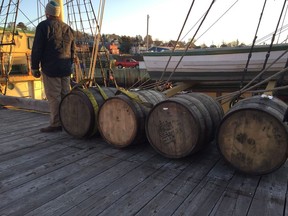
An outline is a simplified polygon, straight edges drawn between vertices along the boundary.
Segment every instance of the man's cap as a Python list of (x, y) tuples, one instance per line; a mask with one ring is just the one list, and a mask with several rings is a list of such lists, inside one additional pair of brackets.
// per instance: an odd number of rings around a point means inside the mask
[(54, 1), (49, 1), (46, 6), (45, 10), (46, 14), (57, 17), (59, 17), (60, 13), (60, 7), (58, 3)]

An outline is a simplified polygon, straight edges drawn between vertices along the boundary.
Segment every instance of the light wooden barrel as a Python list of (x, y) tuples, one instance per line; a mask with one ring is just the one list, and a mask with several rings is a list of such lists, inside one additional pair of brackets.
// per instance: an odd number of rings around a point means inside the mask
[(287, 159), (288, 134), (286, 125), (282, 122), (287, 106), (284, 102), (276, 98), (270, 98), (259, 96), (254, 96), (240, 101), (229, 110), (225, 115), (219, 127), (217, 134), (217, 145), (219, 150), (226, 160), (235, 168), (245, 173), (259, 175), (269, 173), (279, 168)]
[[(91, 87), (87, 89), (76, 88), (72, 89), (61, 101), (60, 106), (60, 119), (62, 126), (66, 132), (74, 137), (79, 138), (83, 138), (90, 137), (97, 133), (97, 116), (99, 108), (104, 102), (105, 100), (101, 93), (97, 87)], [(104, 93), (108, 98), (114, 96), (117, 90), (116, 88), (100, 87)]]
[[(157, 104), (150, 112), (146, 121), (146, 133), (148, 140), (154, 149), (165, 157), (174, 158), (181, 158), (196, 152), (201, 149), (213, 139), (214, 135), (215, 127), (219, 125), (223, 112), (222, 107), (216, 104), (218, 102), (212, 99), (206, 99), (211, 96), (198, 93), (193, 93), (189, 94), (183, 94), (175, 96)], [(216, 115), (214, 118), (215, 110), (212, 111), (212, 107), (217, 109)]]
[(118, 148), (121, 148), (138, 143), (142, 143), (147, 141), (145, 131), (145, 120), (147, 115), (153, 106), (162, 101), (166, 99), (166, 96), (160, 92), (152, 90), (141, 90), (132, 92), (137, 95), (141, 101), (151, 105), (151, 107), (143, 105), (124, 94), (117, 95), (106, 100), (100, 108), (98, 118), (98, 128), (101, 135), (104, 140), (108, 143)]

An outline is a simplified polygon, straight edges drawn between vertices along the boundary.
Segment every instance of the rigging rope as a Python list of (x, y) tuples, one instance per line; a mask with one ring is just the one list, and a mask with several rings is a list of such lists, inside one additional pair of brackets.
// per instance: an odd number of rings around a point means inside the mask
[[(276, 33), (278, 29), (278, 27), (280, 23), (283, 13), (286, 3), (286, 0), (284, 0), (283, 6), (278, 20), (278, 23), (277, 23), (275, 31), (272, 37), (268, 52), (267, 52), (265, 60), (263, 65), (263, 69), (265, 68), (269, 58), (270, 54), (274, 41)], [(259, 81), (261, 78), (262, 77), (259, 77)]]
[(170, 75), (166, 82), (168, 84), (171, 78), (175, 72), (183, 58), (184, 58), (184, 56), (187, 52), (188, 49), (191, 45), (196, 35), (200, 29), (200, 28), (205, 20), (211, 9), (216, 0), (212, 0), (212, 1), (201, 22), (196, 31), (194, 35), (186, 47), (185, 52), (183, 52), (181, 57), (180, 58), (180, 59), (176, 65), (176, 66), (173, 71)]
[(106, 0), (101, 0), (99, 6), (98, 19), (96, 20), (100, 20), (99, 26), (97, 22), (97, 31), (94, 37), (94, 44), (92, 54), (91, 62), (89, 70), (89, 74), (88, 76), (90, 81), (88, 82), (89, 86), (92, 86), (92, 84), (91, 80), (94, 80), (96, 64), (97, 57), (99, 48), (99, 44), (101, 37), (100, 33), (101, 33), (102, 22), (104, 14), (104, 9)]
[[(11, 45), (15, 45), (15, 39), (16, 25), (17, 15), (18, 17), (19, 1), (21, 0), (17, 0), (15, 4), (12, 0), (6, 5), (8, 6), (4, 6), (4, 10), (6, 10), (4, 25), (2, 32), (1, 43), (1, 65), (2, 63), (1, 72), (1, 76), (6, 78), (4, 79), (6, 79), (4, 90), (3, 92), (1, 88), (2, 94), (4, 94), (5, 96), (9, 83), (9, 75), (11, 71), (12, 67), (12, 54), (13, 46)], [(10, 41), (3, 43), (4, 37), (4, 36), (8, 30), (9, 34), (8, 36), (7, 34), (7, 39), (9, 36), (11, 32), (11, 41)], [(6, 53), (2, 50), (3, 45), (8, 45), (9, 47), (7, 48), (10, 50)], [(12, 15), (12, 24), (8, 22), (8, 18), (11, 17)], [(2, 1), (1, 6), (1, 12), (2, 12), (4, 1)], [(5, 68), (5, 57), (7, 57), (7, 65)], [(14, 8), (11, 7), (14, 6)], [(4, 56), (5, 53), (6, 55)]]
[(2, 14), (3, 5), (5, 0), (2, 0), (1, 6), (0, 9), (0, 14)]
[[(239, 0), (236, 0), (221, 16), (213, 23), (194, 41), (200, 40), (199, 39), (207, 32), (218, 22), (219, 22), (219, 20), (231, 10)], [(189, 31), (181, 40), (185, 39), (183, 38), (186, 37), (189, 32), (190, 34), (190, 31), (194, 28), (196, 24), (189, 30)], [(203, 16), (201, 18), (205, 15), (203, 13)], [(198, 20), (197, 23), (199, 22)]]
[[(285, 68), (279, 72), (276, 73), (270, 76), (266, 79), (262, 81), (257, 83), (251, 87), (248, 87), (253, 83), (254, 83), (256, 79), (260, 76), (261, 76), (267, 71), (286, 54), (288, 53), (288, 49), (286, 49), (282, 54), (278, 56), (278, 58), (273, 61), (269, 66), (264, 69), (255, 77), (247, 84), (238, 91), (236, 91), (236, 94), (233, 92), (229, 94), (227, 94), (223, 96), (217, 97), (217, 100), (221, 100), (225, 98), (230, 98), (234, 97), (237, 94), (240, 96), (242, 93), (250, 89), (252, 89), (261, 85), (266, 82), (270, 81), (273, 78), (279, 76), (283, 73), (287, 71), (288, 70), (284, 70)], [(231, 96), (232, 94), (232, 97)]]
[[(171, 60), (173, 54), (175, 50), (177, 44), (183, 31), (184, 27), (189, 16), (192, 8), (194, 4), (194, 2), (193, 0), (189, 9), (183, 25), (179, 35), (170, 55), (165, 67), (164, 71), (162, 73), (160, 78), (157, 82), (157, 83), (161, 82), (167, 70), (167, 68)], [(203, 33), (197, 38), (197, 40), (201, 37), (218, 22), (226, 13), (231, 10), (231, 8), (240, 0), (236, 0), (218, 19)], [(190, 30), (183, 36), (181, 40), (183, 40), (188, 34), (200, 21), (202, 18), (202, 24), (205, 19), (205, 18), (203, 19), (204, 15), (205, 17), (207, 16), (207, 12), (200, 17), (200, 18)], [(188, 49), (193, 41), (193, 37), (186, 49), (185, 54)], [(168, 78), (168, 82), (167, 80), (168, 83), (171, 78), (171, 77), (173, 74)], [(213, 3), (215, 2), (213, 1), (210, 6), (210, 8)], [(181, 59), (179, 62), (180, 63), (183, 57), (183, 55)], [(178, 64), (176, 67), (177, 67), (180, 65)], [(202, 25), (201, 23), (200, 27)], [(173, 73), (175, 72), (174, 70)]]
[[(277, 38), (277, 43), (279, 43), (280, 36), (282, 31), (285, 19), (287, 14), (288, 6), (286, 6), (286, 9), (284, 17), (282, 21), (282, 24), (280, 30), (279, 28), (278, 40)], [(278, 29), (277, 30), (278, 32)]]
[[(266, 4), (267, 0), (265, 0), (263, 6), (260, 16), (254, 39), (249, 53), (247, 62), (243, 72), (242, 77), (240, 84), (240, 88), (239, 95), (234, 96), (234, 99), (232, 100), (238, 100), (242, 93), (240, 93), (258, 78), (258, 84), (257, 84), (252, 87), (259, 86), (264, 83), (262, 82), (260, 82), (262, 76), (265, 71), (267, 71), (268, 68), (265, 70), (268, 60), (269, 59), (275, 37), (276, 34), (278, 30), (278, 27), (282, 17), (284, 8), (285, 8), (286, 0), (284, 2), (281, 13), (279, 17), (277, 25), (274, 33), (272, 37), (271, 42), (264, 61), (262, 69), (258, 75), (252, 79), (243, 89), (243, 84), (245, 77), (246, 72), (247, 74), (248, 68), (254, 47), (255, 43), (256, 43), (257, 35), (262, 18), (263, 14)], [(284, 56), (284, 55), (287, 51), (286, 49), (286, 51), (280, 56)], [(273, 75), (269, 78), (271, 79), (275, 76)], [(281, 75), (284, 76), (284, 74), (282, 71)], [(285, 67), (286, 69), (287, 64), (287, 62)], [(280, 74), (276, 73), (278, 77), (278, 75)], [(278, 60), (280, 57), (276, 60), (278, 61)], [(276, 61), (273, 62), (273, 63), (274, 64)]]
[(179, 40), (185, 26), (191, 11), (194, 4), (195, 0), (193, 0), (187, 14), (184, 22), (182, 26), (181, 30), (179, 34), (176, 42), (175, 43), (171, 53), (168, 60), (164, 70), (161, 75), (160, 79), (159, 80), (160, 83), (161, 81), (162, 80), (164, 75), (167, 70), (167, 68), (171, 60), (172, 56), (172, 55), (174, 52), (177, 44)]
[[(272, 36), (271, 42), (268, 50), (263, 64), (262, 71), (265, 70), (268, 60), (270, 56), (270, 52), (271, 52), (275, 37), (278, 30), (279, 25), (282, 18), (283, 12), (286, 4), (286, 0), (284, 0), (284, 2), (282, 8), (277, 24), (273, 35)], [(262, 78), (263, 72), (261, 72), (252, 80), (256, 80), (257, 77), (258, 79), (258, 83), (254, 86), (259, 86), (264, 82), (260, 82), (261, 78)], [(282, 76), (283, 78), (284, 74), (287, 70), (283, 70), (285, 71), (281, 71), (281, 73), (279, 74), (279, 72), (270, 77), (271, 80), (274, 75), (283, 75)], [(284, 68), (285, 69), (287, 65), (287, 63)], [(266, 0), (265, 1), (266, 3)]]
[(259, 19), (255, 34), (251, 47), (249, 52), (247, 61), (243, 72), (240, 84), (240, 88), (242, 88), (245, 77), (246, 72), (247, 74), (248, 68), (254, 47), (257, 37), (257, 35), (262, 19), (267, 0), (265, 0), (263, 5), (261, 13)]
[[(76, 40), (79, 45), (80, 49), (78, 50), (77, 55), (80, 59), (74, 64), (78, 64), (80, 63), (86, 74), (84, 66), (86, 67), (86, 61), (88, 66), (88, 74), (84, 76), (87, 81), (88, 85), (92, 84), (95, 75), (96, 60), (98, 63), (99, 57), (95, 52), (98, 52), (98, 47), (95, 46), (96, 42), (95, 38), (98, 38), (99, 42), (97, 42), (99, 45), (100, 39), (104, 45), (102, 38), (100, 36), (100, 26), (96, 17), (95, 12), (91, 0), (82, 2), (77, 0), (75, 5), (73, 1), (70, 1), (69, 4), (67, 2), (68, 21), (77, 34), (76, 35)], [(92, 54), (86, 50), (82, 51), (81, 47), (84, 46), (84, 48), (89, 49), (88, 45), (91, 43), (91, 37), (94, 41), (92, 49)], [(104, 4), (100, 3), (99, 12), (100, 14), (101, 7), (104, 8)], [(96, 22), (95, 30), (94, 31), (93, 26)], [(82, 73), (79, 69), (76, 73)], [(102, 66), (101, 61), (99, 63), (101, 68)], [(82, 68), (76, 65), (75, 69), (76, 68)], [(79, 74), (78, 77), (79, 77), (83, 74)], [(90, 33), (87, 34), (88, 29)]]
[[(11, 1), (10, 1), (7, 7), (7, 11), (5, 17), (4, 25), (3, 30), (3, 36), (6, 31), (7, 27), (7, 22), (8, 16), (10, 12), (10, 9)], [(3, 43), (4, 37), (2, 37), (1, 40), (1, 45), (5, 44)]]
[[(101, 71), (100, 71), (102, 76), (104, 85), (106, 85), (107, 80), (103, 69), (107, 64), (103, 65), (101, 61), (104, 58), (106, 58), (106, 62), (110, 62), (110, 58), (105, 47), (104, 39), (101, 35), (101, 28), (103, 17), (104, 11), (105, 1), (101, 1), (99, 4), (98, 17), (96, 17), (93, 5), (91, 0), (86, 1), (82, 1), (76, 0), (76, 5), (71, 1), (67, 3), (68, 19), (71, 26), (77, 31), (76, 39), (78, 36), (79, 40), (78, 42), (82, 47), (85, 42), (85, 38), (88, 44), (93, 44), (92, 48), (92, 52), (87, 53), (81, 53), (81, 49), (77, 52), (79, 59), (76, 64), (87, 62), (88, 68), (87, 74), (84, 79), (87, 81), (87, 85), (91, 86), (95, 81), (94, 79), (96, 71), (96, 66), (99, 66)], [(109, 73), (114, 79), (114, 83), (116, 87), (117, 85), (111, 65), (109, 68)], [(90, 30), (90, 34), (87, 34), (87, 30)], [(102, 48), (98, 47), (102, 42)], [(80, 18), (76, 19), (76, 14)], [(76, 68), (81, 68), (76, 65), (75, 69)], [(102, 51), (104, 47), (104, 54)], [(100, 20), (100, 23), (97, 22)], [(95, 28), (92, 27), (95, 25)]]
[[(270, 33), (269, 34), (264, 36), (261, 38), (257, 40), (256, 39), (256, 44), (259, 44), (264, 43), (268, 40), (271, 39), (271, 38), (273, 34), (273, 33), (274, 32)], [(278, 35), (284, 32), (285, 30), (286, 32), (288, 28), (288, 24), (284, 25), (281, 29), (282, 30), (278, 29), (276, 35), (278, 34)]]
[[(88, 13), (87, 4), (85, 3), (86, 1), (84, 0), (84, 3), (86, 4), (84, 4), (87, 15), (88, 21), (92, 34), (93, 36), (93, 30), (92, 30), (93, 28), (91, 24), (92, 21), (95, 21), (97, 23), (96, 15), (94, 9), (94, 8), (91, 1), (89, 1), (90, 5), (90, 7), (91, 11), (93, 15), (92, 19), (89, 15), (91, 13)], [(93, 18), (94, 16), (94, 20)]]

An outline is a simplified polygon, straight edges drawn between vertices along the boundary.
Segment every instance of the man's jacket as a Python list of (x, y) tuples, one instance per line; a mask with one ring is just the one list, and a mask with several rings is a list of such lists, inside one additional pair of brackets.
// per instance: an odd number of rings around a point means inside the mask
[(32, 49), (31, 60), (31, 68), (34, 70), (41, 68), (42, 72), (51, 77), (58, 77), (69, 76), (72, 72), (71, 70), (74, 57), (75, 48), (74, 33), (71, 27), (66, 24), (58, 19), (53, 18), (49, 18), (44, 21), (40, 22), (36, 28), (36, 32)]

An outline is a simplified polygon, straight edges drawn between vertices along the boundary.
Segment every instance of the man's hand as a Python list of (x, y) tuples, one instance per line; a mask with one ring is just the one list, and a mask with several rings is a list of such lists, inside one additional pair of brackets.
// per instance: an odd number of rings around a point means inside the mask
[(41, 71), (40, 73), (39, 69), (35, 70), (32, 70), (32, 75), (36, 78), (40, 78), (41, 76)]

